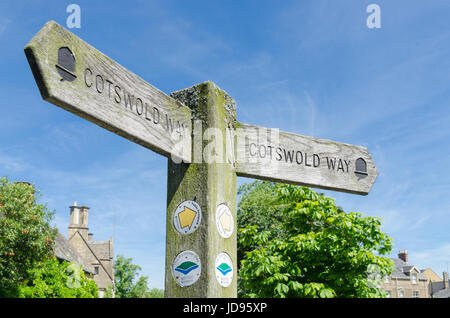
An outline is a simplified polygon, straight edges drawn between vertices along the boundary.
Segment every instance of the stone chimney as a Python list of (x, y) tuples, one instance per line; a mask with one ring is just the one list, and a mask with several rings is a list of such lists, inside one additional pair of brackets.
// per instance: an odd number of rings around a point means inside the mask
[(88, 220), (89, 208), (85, 206), (77, 206), (77, 202), (75, 200), (74, 205), (70, 207), (70, 221), (68, 231), (68, 236), (69, 240), (76, 232), (79, 232), (84, 239), (88, 241)]
[(448, 289), (449, 287), (449, 277), (448, 273), (444, 271), (443, 273), (444, 289)]
[(76, 201), (72, 204), (74, 205), (70, 207), (70, 218), (68, 230), (68, 238), (70, 239), (72, 236), (76, 231), (79, 225), (79, 206), (78, 208), (77, 203)]
[(81, 206), (80, 209), (80, 226), (84, 228), (88, 228), (88, 221), (89, 207), (83, 206)]
[(401, 250), (400, 252), (399, 250), (398, 258), (399, 258), (405, 262), (408, 263), (408, 254), (407, 250)]
[(88, 242), (92, 242), (93, 240), (93, 233), (88, 233)]

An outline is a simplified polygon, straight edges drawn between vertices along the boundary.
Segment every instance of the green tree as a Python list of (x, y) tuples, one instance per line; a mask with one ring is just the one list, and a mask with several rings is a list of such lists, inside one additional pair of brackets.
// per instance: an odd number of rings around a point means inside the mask
[(238, 253), (241, 257), (238, 290), (240, 297), (383, 297), (384, 293), (378, 287), (376, 279), (392, 273), (391, 260), (382, 256), (390, 253), (392, 246), (391, 238), (380, 231), (381, 223), (379, 218), (367, 217), (355, 212), (346, 213), (335, 204), (334, 200), (304, 187), (258, 181), (240, 188), (239, 193), (241, 197), (238, 209), (239, 240)]
[(55, 257), (51, 257), (36, 267), (30, 270), (32, 278), (27, 282), (19, 287), (19, 297), (24, 298), (98, 298), (98, 289), (96, 283), (92, 280), (86, 277), (80, 265), (73, 263), (69, 263), (64, 261), (60, 262)]
[(159, 289), (155, 288), (152, 289), (145, 293), (145, 298), (164, 298), (164, 290)]
[(13, 183), (5, 178), (0, 178), (0, 297), (16, 297), (18, 292), (18, 286), (32, 278), (32, 274), (30, 270), (51, 256), (52, 252), (53, 242), (56, 231), (48, 224), (52, 218), (53, 213), (48, 210), (46, 206), (37, 203), (38, 193), (33, 186), (26, 183)]
[(148, 289), (147, 283), (148, 277), (144, 276), (140, 276), (138, 279), (138, 272), (142, 270), (141, 267), (132, 263), (132, 258), (126, 258), (118, 254), (114, 265), (115, 281), (115, 298), (140, 298), (144, 297)]

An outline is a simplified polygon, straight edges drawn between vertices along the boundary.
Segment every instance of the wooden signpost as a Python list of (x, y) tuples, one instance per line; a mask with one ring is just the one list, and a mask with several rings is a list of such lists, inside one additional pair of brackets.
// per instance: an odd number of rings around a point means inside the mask
[(186, 161), (190, 161), (191, 147), (191, 111), (186, 107), (149, 84), (139, 77), (91, 46), (55, 22), (50, 20), (40, 31), (25, 47), (25, 52), (43, 99), (90, 121), (117, 134), (165, 156), (175, 155)]
[(332, 190), (363, 195), (367, 195), (376, 179), (378, 173), (374, 163), (367, 149), (363, 147), (285, 132), (277, 130), (242, 123), (238, 123), (236, 131), (237, 139), (237, 164), (236, 171), (238, 176), (242, 176)]
[(237, 242), (236, 225), (237, 195), (236, 182), (237, 176), (242, 176), (364, 195), (368, 194), (378, 174), (376, 167), (366, 148), (352, 145), (325, 140), (237, 122), (235, 102), (228, 94), (209, 81), (175, 92), (168, 96), (53, 21), (49, 21), (24, 48), (27, 58), (43, 99), (160, 154), (168, 157), (165, 297), (237, 297)]

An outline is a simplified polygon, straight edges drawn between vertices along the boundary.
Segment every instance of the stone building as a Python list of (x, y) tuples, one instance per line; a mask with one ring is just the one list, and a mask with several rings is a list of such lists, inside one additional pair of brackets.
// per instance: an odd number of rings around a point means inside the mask
[(438, 275), (430, 268), (426, 268), (425, 270), (422, 270), (422, 272), (428, 279), (430, 283), (433, 282), (441, 282), (442, 280), (442, 278)]
[(79, 206), (75, 203), (70, 208), (70, 220), (68, 230), (68, 236), (67, 241), (76, 253), (81, 259), (81, 264), (85, 272), (91, 272), (94, 280), (97, 284), (99, 292), (99, 296), (103, 297), (109, 286), (114, 286), (114, 257), (113, 240), (112, 236), (108, 241), (93, 241), (93, 234), (89, 232), (88, 224), (89, 208), (85, 206)]
[(429, 298), (429, 279), (414, 265), (408, 263), (408, 254), (406, 250), (401, 250), (398, 255), (398, 258), (391, 258), (395, 265), (395, 269), (389, 277), (385, 277), (381, 286), (381, 289), (388, 292), (388, 297), (395, 298)]
[(86, 276), (92, 279), (94, 275), (94, 271), (93, 267), (85, 263), (81, 257), (69, 243), (67, 239), (58, 231), (55, 238), (54, 256), (61, 261), (65, 261), (70, 263), (74, 263), (80, 265)]
[(434, 281), (430, 281), (429, 287), (430, 295), (431, 297), (436, 298), (450, 298), (450, 286), (449, 288), (450, 283), (449, 276), (447, 272), (443, 272), (443, 279), (438, 276), (439, 280), (435, 279)]

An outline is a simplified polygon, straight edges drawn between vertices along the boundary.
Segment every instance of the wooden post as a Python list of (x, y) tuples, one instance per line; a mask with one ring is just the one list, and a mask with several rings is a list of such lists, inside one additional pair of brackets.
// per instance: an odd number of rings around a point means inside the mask
[[(236, 210), (237, 199), (236, 176), (233, 151), (227, 153), (227, 141), (234, 145), (233, 140), (226, 137), (233, 127), (236, 118), (235, 101), (213, 83), (208, 81), (183, 90), (172, 93), (171, 96), (191, 108), (193, 124), (192, 163), (174, 163), (169, 157), (168, 164), (166, 248), (165, 297), (237, 297), (237, 255)], [(195, 203), (201, 208), (201, 220), (196, 219), (199, 212)], [(226, 254), (230, 257), (232, 265), (226, 262)], [(231, 217), (225, 213), (226, 205), (231, 213)], [(219, 228), (219, 222), (225, 228)], [(181, 217), (178, 213), (184, 213)]]

